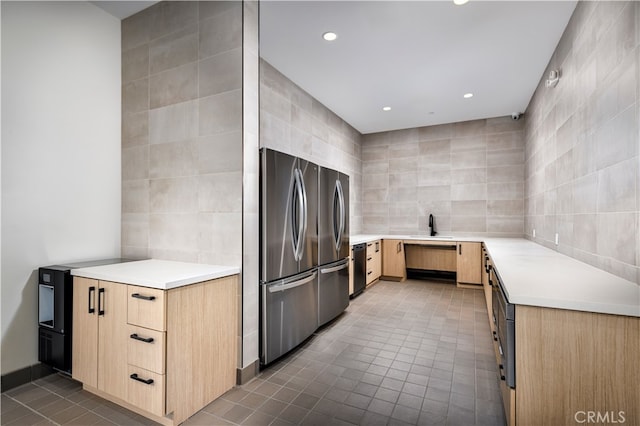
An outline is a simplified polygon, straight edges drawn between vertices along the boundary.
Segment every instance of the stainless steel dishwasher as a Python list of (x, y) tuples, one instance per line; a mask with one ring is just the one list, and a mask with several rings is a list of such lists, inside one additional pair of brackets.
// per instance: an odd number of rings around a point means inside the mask
[(354, 261), (354, 292), (352, 298), (358, 295), (365, 289), (366, 283), (366, 243), (353, 245), (353, 253), (352, 253)]

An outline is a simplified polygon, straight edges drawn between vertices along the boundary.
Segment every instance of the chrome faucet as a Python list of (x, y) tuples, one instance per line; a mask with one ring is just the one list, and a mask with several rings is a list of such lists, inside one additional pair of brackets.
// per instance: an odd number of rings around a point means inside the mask
[(429, 222), (428, 220), (429, 232), (430, 236), (434, 236), (438, 233), (435, 230), (434, 219), (433, 214), (429, 214)]

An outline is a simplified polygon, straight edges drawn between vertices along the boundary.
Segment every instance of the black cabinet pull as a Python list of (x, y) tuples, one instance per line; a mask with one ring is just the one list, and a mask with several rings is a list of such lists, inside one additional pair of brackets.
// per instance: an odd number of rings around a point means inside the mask
[(95, 306), (93, 302), (94, 298), (95, 290), (95, 286), (91, 286), (88, 290), (88, 313), (91, 314), (95, 313)]
[(137, 373), (135, 373), (130, 375), (130, 378), (137, 381), (141, 382), (145, 384), (150, 385), (154, 383), (154, 380), (152, 379), (143, 379), (139, 377), (138, 377)]
[(368, 275), (372, 274), (372, 271), (368, 271), (367, 274)]
[(459, 255), (462, 255), (462, 244), (460, 244), (458, 245)]
[(144, 338), (139, 336), (135, 333), (130, 335), (130, 338), (143, 342), (147, 343), (151, 343), (155, 340), (154, 339), (150, 337), (148, 338)]
[(103, 299), (105, 291), (105, 289), (103, 288), (99, 288), (98, 293), (98, 315), (102, 317), (105, 313), (103, 303), (104, 305), (104, 299)]
[(368, 257), (367, 260), (368, 261), (372, 260), (372, 257)]
[(145, 296), (138, 293), (135, 293), (130, 296), (133, 298), (141, 299), (143, 300), (152, 301), (156, 299), (156, 297), (154, 296)]

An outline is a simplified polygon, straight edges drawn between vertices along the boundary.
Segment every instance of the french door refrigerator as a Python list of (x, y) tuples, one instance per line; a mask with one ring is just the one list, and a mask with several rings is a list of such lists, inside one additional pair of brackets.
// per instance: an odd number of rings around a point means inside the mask
[(349, 243), (349, 177), (335, 170), (320, 167), (318, 189), (319, 196), (318, 209), (318, 268), (319, 274), (318, 307), (318, 319), (319, 325), (325, 324), (339, 315), (349, 304), (349, 265), (348, 260), (350, 248)]
[(318, 176), (318, 166), (308, 161), (269, 149), (261, 149), (260, 194), (260, 327), (260, 360), (263, 365), (270, 363), (298, 345), (312, 334), (318, 328), (317, 234)]

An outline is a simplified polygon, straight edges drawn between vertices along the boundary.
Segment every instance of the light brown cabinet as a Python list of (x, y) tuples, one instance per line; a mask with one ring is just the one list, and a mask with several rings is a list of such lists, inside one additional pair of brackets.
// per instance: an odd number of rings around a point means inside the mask
[(355, 260), (353, 252), (353, 248), (351, 246), (350, 250), (349, 265), (349, 295), (352, 296), (354, 292), (354, 276)]
[(174, 425), (181, 423), (235, 385), (236, 375), (239, 295), (237, 275), (166, 290), (163, 290), (78, 277), (74, 278), (73, 324), (74, 330), (72, 364), (73, 378), (83, 383), (84, 389), (141, 414), (161, 424)]
[(77, 277), (74, 281), (73, 314), (73, 322), (74, 334), (72, 344), (72, 366), (73, 378), (101, 391), (108, 393), (118, 398), (126, 399), (127, 394), (126, 361), (127, 352), (123, 350), (123, 345), (126, 341), (127, 299), (126, 286), (114, 283)]
[(457, 267), (457, 280), (458, 284), (465, 284), (482, 285), (482, 256), (481, 243), (477, 242), (457, 242), (457, 259), (456, 263)]
[(367, 286), (371, 284), (380, 278), (381, 274), (382, 266), (382, 259), (381, 240), (376, 240), (371, 242), (367, 243), (366, 254), (366, 284)]
[(382, 240), (382, 276), (388, 279), (403, 281), (406, 279), (406, 266), (404, 245), (403, 240), (389, 239)]

